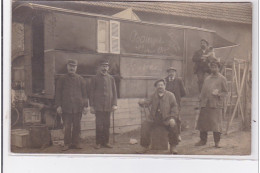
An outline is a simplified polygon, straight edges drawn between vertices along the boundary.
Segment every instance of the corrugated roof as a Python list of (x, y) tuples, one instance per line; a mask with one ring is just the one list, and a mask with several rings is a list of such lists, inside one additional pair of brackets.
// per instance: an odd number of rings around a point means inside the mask
[(225, 2), (219, 3), (212, 3), (206, 2), (208, 3), (176, 2), (105, 2), (75, 1), (77, 3), (82, 3), (80, 4), (108, 7), (125, 9), (126, 8), (131, 8), (135, 11), (141, 11), (157, 13), (178, 16), (190, 17), (197, 18), (215, 20), (221, 21), (241, 23), (250, 24), (252, 23), (252, 4), (248, 2), (246, 3), (229, 3)]

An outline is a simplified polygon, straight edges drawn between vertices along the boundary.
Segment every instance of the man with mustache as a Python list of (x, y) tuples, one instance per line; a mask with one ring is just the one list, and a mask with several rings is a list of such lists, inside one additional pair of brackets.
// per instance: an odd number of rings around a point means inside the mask
[(117, 108), (117, 94), (115, 82), (114, 78), (110, 75), (108, 73), (109, 67), (109, 63), (107, 60), (103, 60), (99, 65), (97, 75), (93, 77), (91, 81), (90, 94), (90, 109), (91, 113), (95, 114), (96, 118), (96, 144), (95, 148), (98, 149), (102, 147), (108, 148), (112, 148), (112, 147), (109, 143), (109, 136), (110, 120), (110, 116), (111, 112), (116, 110)]
[(55, 103), (57, 107), (57, 114), (62, 115), (62, 119), (64, 123), (65, 128), (64, 139), (64, 144), (63, 151), (69, 150), (70, 148), (79, 149), (83, 148), (79, 145), (80, 124), (82, 113), (87, 113), (87, 108), (88, 104), (87, 100), (86, 83), (85, 79), (76, 73), (78, 61), (76, 60), (69, 59), (67, 65), (67, 69), (68, 73), (57, 80), (55, 96)]
[(210, 72), (209, 66), (208, 55), (212, 55), (210, 53), (211, 51), (213, 55), (213, 50), (209, 48), (209, 42), (204, 39), (203, 38), (200, 42), (201, 46), (201, 49), (195, 52), (192, 58), (192, 60), (195, 64), (194, 69), (194, 74), (196, 74), (198, 79), (199, 92), (201, 92), (202, 87), (204, 80), (206, 76), (206, 74), (209, 74)]
[(140, 152), (142, 153), (146, 153), (149, 149), (150, 144), (151, 140), (151, 131), (155, 125), (165, 126), (164, 127), (169, 131), (168, 138), (169, 136), (170, 149), (170, 153), (173, 154), (177, 154), (177, 152), (176, 148), (179, 142), (178, 137), (180, 132), (179, 131), (179, 122), (177, 116), (177, 107), (178, 107), (174, 94), (166, 90), (165, 89), (165, 80), (163, 79), (159, 79), (161, 80), (156, 81), (154, 85), (156, 87), (156, 91), (154, 93), (149, 99), (138, 102), (140, 106), (149, 106), (151, 109), (150, 115), (148, 120), (143, 123), (141, 127), (141, 145), (144, 149)]

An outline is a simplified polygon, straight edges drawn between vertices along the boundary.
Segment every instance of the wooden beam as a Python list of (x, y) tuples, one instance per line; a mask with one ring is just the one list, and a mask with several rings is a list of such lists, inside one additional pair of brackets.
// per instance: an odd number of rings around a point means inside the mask
[(227, 135), (228, 133), (228, 131), (229, 127), (233, 120), (238, 106), (240, 99), (241, 95), (245, 80), (245, 78), (247, 71), (248, 66), (246, 65), (245, 69), (244, 70), (242, 81), (240, 91), (239, 89), (238, 97), (236, 102), (235, 107), (232, 114), (231, 118), (227, 125), (226, 132)]
[[(235, 69), (234, 73), (235, 77), (236, 87), (237, 94), (238, 94), (240, 90), (240, 86), (238, 82), (236, 71)], [(239, 105), (238, 105), (240, 110), (242, 121), (243, 123), (244, 121), (244, 116), (242, 107), (241, 102), (242, 101), (239, 101)]]

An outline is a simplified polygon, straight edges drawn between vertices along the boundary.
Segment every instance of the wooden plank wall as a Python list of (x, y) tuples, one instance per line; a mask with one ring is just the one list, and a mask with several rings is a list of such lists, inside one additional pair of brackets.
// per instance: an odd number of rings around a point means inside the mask
[[(140, 127), (141, 123), (141, 113), (138, 104), (139, 99), (132, 98), (134, 99), (118, 99), (118, 109), (115, 113), (115, 132), (116, 134), (121, 133), (123, 133), (134, 130)], [(81, 124), (81, 138), (85, 138), (89, 136), (95, 136), (95, 115), (90, 113), (86, 114), (88, 115), (82, 117)], [(112, 112), (111, 114), (111, 126), (110, 131), (112, 135)]]

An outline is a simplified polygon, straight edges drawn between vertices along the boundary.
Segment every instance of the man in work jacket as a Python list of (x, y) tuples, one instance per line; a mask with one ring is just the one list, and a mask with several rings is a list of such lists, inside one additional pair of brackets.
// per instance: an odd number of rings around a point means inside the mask
[(173, 154), (177, 154), (176, 146), (177, 146), (179, 142), (178, 137), (179, 131), (177, 117), (177, 111), (178, 107), (174, 94), (166, 90), (165, 89), (165, 80), (163, 79), (159, 79), (161, 80), (156, 81), (154, 85), (156, 87), (156, 91), (154, 93), (149, 99), (138, 102), (141, 107), (145, 106), (149, 106), (151, 109), (150, 115), (148, 120), (145, 121), (141, 126), (141, 145), (143, 148), (142, 153), (146, 153), (149, 149), (150, 144), (151, 140), (151, 131), (155, 125), (159, 125), (164, 126), (169, 133), (170, 153)]
[(87, 113), (87, 107), (88, 105), (87, 100), (86, 83), (85, 79), (76, 73), (77, 68), (77, 64), (78, 64), (76, 60), (69, 59), (67, 65), (68, 73), (57, 80), (56, 88), (55, 103), (57, 107), (57, 113), (62, 115), (62, 119), (64, 123), (65, 128), (64, 139), (64, 145), (63, 152), (71, 148), (78, 149), (82, 148), (79, 143), (80, 125), (81, 118), (83, 113)]
[(211, 74), (205, 79), (200, 96), (200, 106), (201, 108), (200, 113), (197, 124), (197, 128), (200, 132), (200, 141), (194, 145), (199, 146), (206, 145), (207, 141), (207, 132), (209, 131), (213, 131), (213, 135), (216, 149), (217, 148), (221, 147), (219, 145), (222, 128), (222, 112), (224, 104), (224, 97), (226, 97), (228, 93), (227, 86), (226, 78), (219, 73), (220, 63), (216, 60), (210, 63)]
[(110, 120), (110, 116), (111, 112), (116, 110), (117, 108), (117, 94), (115, 82), (114, 78), (110, 75), (108, 74), (109, 66), (109, 62), (105, 60), (104, 60), (99, 64), (97, 75), (92, 78), (90, 88), (90, 109), (91, 113), (95, 114), (96, 118), (96, 144), (95, 148), (98, 149), (102, 147), (108, 148), (112, 148), (112, 147), (109, 143), (109, 136)]

